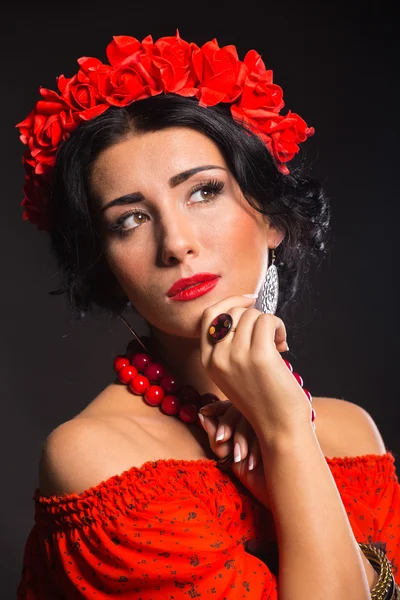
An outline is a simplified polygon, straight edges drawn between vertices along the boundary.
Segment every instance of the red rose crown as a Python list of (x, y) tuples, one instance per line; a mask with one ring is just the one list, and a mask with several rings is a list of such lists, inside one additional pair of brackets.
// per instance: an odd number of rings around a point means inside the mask
[(272, 70), (267, 70), (260, 55), (253, 49), (248, 52), (243, 61), (239, 60), (235, 46), (231, 45), (220, 48), (216, 39), (205, 43), (201, 48), (180, 38), (178, 31), (174, 37), (162, 37), (154, 43), (150, 35), (141, 41), (129, 36), (114, 36), (106, 51), (109, 65), (95, 58), (82, 57), (78, 60), (79, 70), (72, 78), (66, 78), (62, 74), (57, 80), (58, 92), (41, 87), (40, 92), (42, 98), (25, 120), (17, 124), (21, 134), (20, 139), (27, 147), (23, 159), (26, 175), (22, 205), (24, 209), (23, 218), (37, 225), (39, 229), (50, 230), (50, 225), (46, 209), (51, 172), (59, 145), (82, 122), (95, 118), (112, 106), (125, 106), (135, 101), (163, 93), (169, 93), (196, 98), (202, 107), (214, 106), (222, 102), (230, 104), (232, 117), (245, 125), (262, 139), (283, 175), (289, 173), (286, 163), (299, 151), (299, 144), (315, 133), (300, 116), (289, 111), (286, 115), (279, 114), (284, 106), (282, 89), (273, 83)]

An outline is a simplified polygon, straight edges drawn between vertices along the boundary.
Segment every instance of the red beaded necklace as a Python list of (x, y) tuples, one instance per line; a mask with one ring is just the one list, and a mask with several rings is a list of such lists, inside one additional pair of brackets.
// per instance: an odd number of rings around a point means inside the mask
[[(154, 361), (143, 343), (149, 339), (145, 337), (139, 338), (134, 334), (142, 349), (138, 347), (134, 350), (129, 351), (124, 355), (117, 355), (113, 363), (114, 368), (120, 382), (126, 385), (135, 395), (142, 395), (145, 402), (151, 406), (158, 406), (164, 414), (177, 417), (184, 423), (200, 423), (198, 412), (201, 407), (219, 400), (215, 394), (209, 393), (200, 394), (192, 385), (179, 385), (174, 375), (170, 373), (166, 367), (158, 361)], [(312, 394), (303, 387), (303, 379), (298, 373), (294, 372), (289, 360), (283, 359), (285, 363), (303, 390), (308, 399), (312, 404)], [(311, 418), (313, 428), (316, 412), (312, 407)], [(125, 322), (132, 333), (130, 326)], [(146, 348), (146, 352), (141, 351)]]

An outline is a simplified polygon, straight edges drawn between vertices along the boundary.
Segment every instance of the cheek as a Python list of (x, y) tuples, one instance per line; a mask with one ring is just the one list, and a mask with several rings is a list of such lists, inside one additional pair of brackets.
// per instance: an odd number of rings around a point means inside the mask
[(105, 246), (104, 251), (106, 260), (111, 270), (120, 284), (127, 293), (132, 287), (134, 281), (134, 288), (139, 289), (145, 286), (149, 279), (149, 266), (151, 262), (150, 252), (141, 247), (136, 246), (125, 240), (121, 243), (116, 242)]
[(250, 257), (254, 257), (256, 252), (259, 255), (262, 248), (266, 243), (265, 225), (260, 221), (260, 217), (251, 213), (246, 207), (237, 206), (235, 210), (224, 211), (220, 213), (214, 223), (210, 224), (203, 234), (210, 248), (219, 249), (231, 257), (231, 260), (237, 260), (246, 261)]

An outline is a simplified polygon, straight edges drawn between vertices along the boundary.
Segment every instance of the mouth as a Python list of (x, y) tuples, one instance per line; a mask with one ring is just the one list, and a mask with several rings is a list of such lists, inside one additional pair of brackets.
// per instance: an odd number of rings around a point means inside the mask
[(171, 298), (176, 295), (186, 290), (188, 290), (198, 286), (204, 283), (208, 283), (212, 281), (218, 281), (220, 276), (215, 274), (209, 273), (198, 273), (189, 278), (183, 278), (175, 282), (172, 286), (168, 291), (166, 295)]
[(187, 287), (169, 298), (173, 301), (187, 301), (192, 300), (201, 296), (209, 292), (215, 288), (220, 278), (216, 276), (216, 278)]

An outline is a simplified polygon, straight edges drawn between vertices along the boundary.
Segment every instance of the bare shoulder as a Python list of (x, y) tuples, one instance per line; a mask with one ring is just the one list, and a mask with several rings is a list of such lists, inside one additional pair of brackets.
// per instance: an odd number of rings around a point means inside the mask
[(140, 467), (148, 461), (168, 459), (190, 459), (194, 460), (208, 456), (204, 446), (205, 432), (194, 433), (183, 423), (164, 414), (143, 402), (141, 396), (133, 397), (131, 393), (126, 391), (126, 386), (109, 385), (80, 413), (72, 419), (60, 425), (50, 433), (43, 446), (39, 468), (39, 488), (41, 495), (46, 496), (80, 493), (110, 478), (134, 467)]
[(132, 437), (137, 441), (133, 445), (132, 440), (122, 434), (120, 429), (101, 419), (91, 418), (75, 418), (60, 425), (49, 434), (43, 446), (39, 466), (39, 488), (42, 496), (61, 495), (71, 493), (80, 493), (117, 474), (121, 474), (130, 467), (143, 465), (140, 449), (143, 445), (145, 434), (141, 428), (132, 423)]
[(362, 407), (354, 403), (342, 399), (319, 397), (313, 399), (313, 405), (316, 411), (316, 432), (324, 455), (328, 458), (350, 456), (359, 456), (369, 454), (383, 454), (387, 452), (384, 442), (377, 426), (370, 414)]

